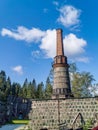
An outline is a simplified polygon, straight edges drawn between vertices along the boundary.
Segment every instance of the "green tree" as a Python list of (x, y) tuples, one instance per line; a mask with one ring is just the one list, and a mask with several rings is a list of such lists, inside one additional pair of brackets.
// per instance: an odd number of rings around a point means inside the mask
[(34, 98), (32, 99), (36, 98), (36, 94), (37, 88), (36, 81), (37, 80), (33, 79), (32, 84), (32, 97), (30, 98)]
[(38, 83), (37, 92), (35, 93), (37, 93), (36, 97), (40, 99), (43, 99), (44, 97), (44, 85), (42, 81), (39, 85)]
[(98, 83), (93, 83), (95, 84), (92, 84), (89, 88), (93, 96), (94, 98), (94, 96), (98, 96)]
[(81, 75), (82, 78), (81, 79), (82, 91), (83, 89), (82, 93), (82, 97), (88, 97), (92, 96), (90, 88), (92, 86), (92, 82), (96, 80), (94, 79), (93, 75), (90, 74), (90, 72), (82, 72)]
[(32, 98), (32, 99), (36, 98), (36, 82), (34, 78), (33, 81), (28, 84), (27, 93), (27, 98)]
[(27, 78), (25, 79), (22, 89), (24, 99), (25, 98), (27, 97), (28, 86), (28, 82)]
[(27, 93), (26, 98), (31, 98), (32, 96), (32, 86), (31, 81), (29, 84), (28, 82)]
[(13, 96), (17, 95), (16, 94), (16, 83), (14, 82), (11, 87), (11, 91)]
[(5, 91), (6, 87), (6, 75), (4, 71), (1, 71), (0, 74), (0, 87), (1, 91)]
[(92, 86), (92, 83), (94, 80), (93, 74), (92, 76), (90, 72), (79, 72), (77, 71), (77, 67), (75, 63), (74, 63), (70, 65), (70, 69), (68, 70), (70, 70), (70, 74), (71, 84), (72, 90), (74, 97), (88, 97), (92, 96), (90, 87)]
[(48, 75), (51, 85), (53, 85), (54, 75), (54, 73), (53, 68), (52, 68), (49, 73), (49, 77)]
[(0, 74), (0, 100), (6, 100), (6, 96), (5, 91), (7, 86), (6, 85), (6, 75), (5, 71), (1, 71)]
[(11, 94), (11, 82), (10, 77), (8, 77), (6, 83), (6, 87), (7, 85), (5, 93), (6, 95), (6, 97), (9, 97), (7, 96)]
[(45, 96), (45, 98), (51, 98), (52, 94), (52, 87), (49, 77), (48, 77), (46, 81)]
[(21, 85), (18, 83), (16, 83), (15, 88), (16, 88), (15, 91), (16, 96), (22, 96), (21, 93)]

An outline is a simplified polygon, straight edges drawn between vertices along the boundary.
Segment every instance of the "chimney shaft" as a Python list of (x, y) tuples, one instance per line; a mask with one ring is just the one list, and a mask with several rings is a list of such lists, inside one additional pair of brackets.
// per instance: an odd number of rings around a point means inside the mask
[(62, 35), (62, 31), (63, 30), (59, 29), (56, 31), (57, 35), (57, 47), (56, 52), (57, 50), (57, 56), (61, 55), (64, 56), (63, 43)]

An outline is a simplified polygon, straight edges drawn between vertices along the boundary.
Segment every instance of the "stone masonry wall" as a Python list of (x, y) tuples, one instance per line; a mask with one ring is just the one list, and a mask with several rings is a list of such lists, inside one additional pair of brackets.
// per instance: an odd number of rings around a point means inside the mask
[(86, 98), (76, 99), (72, 98), (74, 99), (62, 99), (56, 100), (58, 99), (46, 100), (36, 100), (32, 101), (32, 130), (40, 130), (42, 128), (47, 128), (49, 130), (59, 130), (59, 124), (66, 122), (68, 128), (71, 128), (74, 120), (79, 113), (81, 113), (83, 117), (83, 118), (86, 122), (87, 120), (93, 118), (95, 113), (98, 113), (98, 98)]

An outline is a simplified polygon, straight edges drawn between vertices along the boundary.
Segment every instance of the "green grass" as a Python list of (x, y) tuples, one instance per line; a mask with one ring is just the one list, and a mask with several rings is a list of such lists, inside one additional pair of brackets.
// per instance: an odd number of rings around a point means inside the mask
[(28, 124), (29, 122), (29, 120), (13, 120), (12, 119), (11, 124)]

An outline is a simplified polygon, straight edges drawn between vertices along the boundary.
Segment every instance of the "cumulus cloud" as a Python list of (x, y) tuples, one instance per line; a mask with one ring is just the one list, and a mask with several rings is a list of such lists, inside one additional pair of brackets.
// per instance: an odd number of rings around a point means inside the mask
[(23, 74), (23, 69), (21, 65), (13, 67), (12, 66), (12, 70), (18, 74), (21, 75)]
[(69, 35), (65, 36), (63, 40), (64, 44), (65, 55), (66, 55), (71, 59), (75, 61), (84, 62), (88, 62), (89, 61), (88, 57), (83, 56), (84, 52), (85, 54), (85, 49), (84, 49), (87, 44), (87, 42), (82, 38), (78, 38), (75, 34), (71, 33)]
[(71, 27), (71, 26), (79, 24), (80, 20), (79, 19), (80, 13), (81, 15), (81, 10), (77, 9), (74, 7), (70, 5), (66, 5), (64, 6), (59, 9), (60, 15), (58, 19), (56, 20), (66, 27)]
[[(33, 50), (31, 54), (34, 58), (44, 57), (45, 58), (52, 58), (56, 56), (56, 31), (54, 28), (53, 30), (49, 29), (45, 31), (39, 30), (41, 29), (33, 28), (30, 30), (24, 27), (18, 27), (17, 31), (15, 32), (16, 31), (11, 31), (7, 29), (2, 29), (2, 35), (4, 36), (8, 35), (8, 36), (16, 39), (17, 40), (23, 40), (28, 42), (32, 42), (39, 43), (41, 44), (38, 44), (39, 50)], [(88, 58), (84, 56), (85, 52), (85, 47), (87, 44), (87, 42), (82, 38), (78, 38), (75, 34), (71, 33), (67, 35), (66, 35), (63, 40), (64, 46), (65, 55), (70, 59), (72, 60), (74, 59), (75, 61), (88, 62)], [(12, 69), (15, 71), (23, 73), (22, 72), (22, 67), (20, 66), (17, 67)]]
[(44, 36), (45, 32), (40, 30), (40, 29), (35, 28), (29, 29), (25, 28), (27, 27), (20, 26), (16, 29), (18, 30), (11, 30), (4, 28), (2, 29), (1, 34), (3, 36), (8, 36), (17, 40), (25, 40), (27, 42), (35, 42), (35, 43), (40, 41), (43, 36)]
[(65, 54), (70, 57), (71, 56), (79, 55), (85, 52), (84, 48), (87, 44), (87, 43), (84, 39), (80, 38), (77, 38), (75, 34), (71, 33), (69, 35), (65, 36), (63, 41), (64, 41)]
[[(88, 57), (83, 56), (83, 55), (85, 52), (85, 47), (87, 44), (87, 42), (82, 38), (78, 38), (75, 34), (71, 33), (70, 34), (65, 36), (63, 40), (64, 46), (65, 55), (70, 59), (76, 61), (83, 62), (87, 62), (89, 61)], [(56, 30), (47, 30), (46, 34), (42, 39), (41, 46), (40, 44), (40, 49), (42, 49), (45, 53), (47, 57), (47, 58), (51, 58), (55, 57), (56, 53)]]
[(42, 38), (40, 48), (41, 49), (44, 51), (47, 58), (53, 58), (55, 56), (56, 52), (56, 30), (47, 30), (45, 36)]

